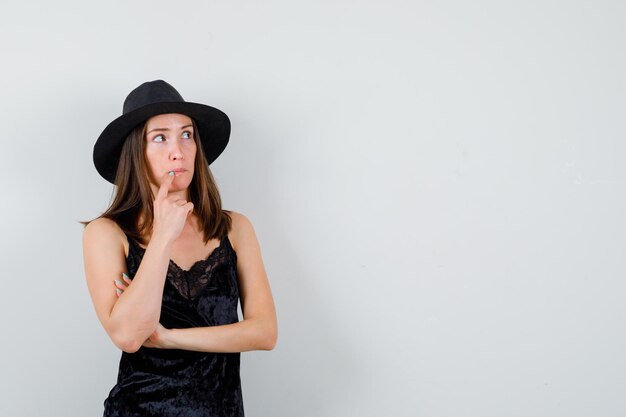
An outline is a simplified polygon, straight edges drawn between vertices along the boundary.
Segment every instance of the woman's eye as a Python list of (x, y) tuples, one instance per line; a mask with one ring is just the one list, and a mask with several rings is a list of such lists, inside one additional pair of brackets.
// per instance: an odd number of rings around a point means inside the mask
[(158, 138), (164, 138), (163, 135), (158, 135), (154, 137), (153, 140), (154, 141), (160, 142), (162, 141), (157, 141)]
[(183, 133), (183, 137), (187, 138), (188, 139), (192, 138), (193, 137), (191, 133), (192, 132), (186, 131), (184, 132)]

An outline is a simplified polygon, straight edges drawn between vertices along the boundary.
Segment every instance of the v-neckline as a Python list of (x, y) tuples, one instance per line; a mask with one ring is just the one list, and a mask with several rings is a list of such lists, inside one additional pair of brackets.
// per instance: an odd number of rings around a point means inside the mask
[[(218, 251), (218, 250), (224, 246), (224, 243), (228, 236), (226, 235), (220, 239), (220, 244), (216, 247), (208, 254), (206, 258), (196, 261), (186, 270), (179, 266), (173, 259), (169, 258), (169, 264), (175, 268), (183, 273), (188, 273), (193, 270), (196, 266), (201, 265), (207, 262), (212, 259), (213, 255), (215, 255)], [(127, 236), (127, 240), (134, 243), (136, 247), (140, 249), (142, 253), (142, 257), (145, 252), (146, 248), (141, 247), (137, 242)], [(129, 248), (129, 256), (130, 254), (130, 246)]]

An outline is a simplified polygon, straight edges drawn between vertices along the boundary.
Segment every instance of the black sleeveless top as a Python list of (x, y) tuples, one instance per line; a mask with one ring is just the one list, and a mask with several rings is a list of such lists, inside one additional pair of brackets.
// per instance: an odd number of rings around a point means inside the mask
[[(121, 352), (117, 382), (104, 402), (104, 417), (131, 416), (243, 417), (244, 413), (240, 377), (240, 353), (212, 353), (175, 349), (149, 348), (142, 346), (136, 353)], [(224, 325), (238, 322), (239, 283), (237, 273), (237, 256), (226, 234), (216, 249), (205, 259), (195, 262), (187, 272), (170, 259), (163, 293), (160, 322), (166, 328), (185, 328)], [(129, 253), (126, 260), (130, 278), (134, 277), (145, 251), (137, 242), (127, 236), (129, 244)]]

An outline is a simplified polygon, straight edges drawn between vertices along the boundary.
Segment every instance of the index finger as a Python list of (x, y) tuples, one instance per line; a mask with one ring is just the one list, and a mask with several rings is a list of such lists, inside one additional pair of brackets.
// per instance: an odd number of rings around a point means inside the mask
[(175, 175), (170, 175), (170, 172), (173, 174), (173, 171), (168, 171), (162, 177), (162, 181), (157, 194), (156, 199), (163, 199), (167, 196), (168, 192), (169, 186), (172, 182), (174, 176)]

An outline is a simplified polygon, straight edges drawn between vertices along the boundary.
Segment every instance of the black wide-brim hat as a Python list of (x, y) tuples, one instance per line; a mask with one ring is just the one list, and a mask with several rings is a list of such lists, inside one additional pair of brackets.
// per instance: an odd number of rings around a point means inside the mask
[(207, 105), (185, 101), (175, 88), (163, 80), (155, 80), (142, 84), (129, 93), (123, 104), (123, 114), (108, 124), (97, 139), (93, 149), (93, 160), (98, 173), (109, 182), (114, 184), (122, 147), (129, 133), (137, 126), (153, 116), (168, 113), (177, 113), (184, 114), (192, 118), (197, 125), (201, 142), (208, 164), (212, 163), (221, 154), (228, 144), (231, 127), (230, 121), (227, 115), (219, 109)]

